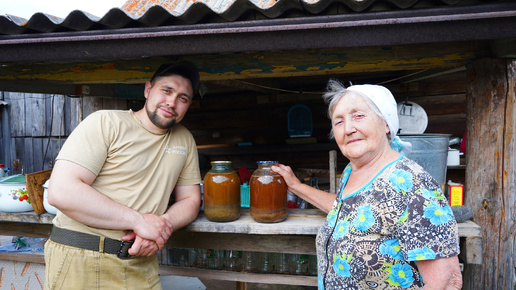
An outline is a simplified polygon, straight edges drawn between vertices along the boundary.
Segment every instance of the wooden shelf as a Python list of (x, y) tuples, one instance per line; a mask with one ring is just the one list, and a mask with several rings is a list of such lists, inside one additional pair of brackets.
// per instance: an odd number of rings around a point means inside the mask
[[(314, 255), (316, 251), (315, 246), (315, 238), (320, 226), (324, 223), (327, 214), (317, 209), (289, 209), (289, 216), (284, 222), (266, 224), (255, 222), (249, 214), (249, 208), (242, 208), (241, 217), (235, 221), (223, 223), (211, 222), (201, 212), (195, 221), (186, 227), (173, 233), (167, 244), (168, 247), (176, 247), (210, 249), (251, 251), (260, 252), (306, 254)], [(36, 237), (49, 237), (52, 226), (51, 222), (54, 215), (46, 213), (39, 216), (33, 212), (19, 213), (6, 213), (0, 212), (0, 235), (13, 235)], [(464, 239), (468, 245), (466, 253), (468, 255), (465, 259), (466, 263), (478, 264), (482, 262), (482, 257), (477, 254), (481, 252), (481, 228), (471, 221), (458, 224), (459, 236)]]
[(291, 145), (287, 144), (283, 145), (259, 145), (235, 147), (226, 147), (228, 146), (220, 147), (205, 148), (197, 149), (199, 153), (209, 156), (226, 155), (246, 155), (257, 154), (278, 153), (307, 152), (320, 151), (339, 150), (337, 143), (317, 143), (315, 144), (295, 144)]

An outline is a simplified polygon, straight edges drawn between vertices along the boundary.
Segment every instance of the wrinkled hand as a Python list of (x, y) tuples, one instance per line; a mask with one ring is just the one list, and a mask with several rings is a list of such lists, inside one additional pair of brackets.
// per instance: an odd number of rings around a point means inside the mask
[(129, 250), (128, 253), (133, 256), (151, 256), (155, 254), (159, 249), (159, 248), (156, 242), (140, 237), (133, 232), (130, 232), (123, 237), (122, 236), (122, 240), (127, 241), (135, 240), (133, 244)]
[(152, 214), (141, 214), (143, 219), (134, 226), (133, 231), (136, 235), (137, 239), (149, 240), (156, 243), (158, 249), (162, 249), (173, 231), (173, 226), (171, 222), (164, 217)]
[(281, 175), (285, 181), (289, 189), (289, 191), (294, 192), (294, 188), (299, 184), (301, 183), (294, 173), (292, 169), (288, 166), (282, 165), (284, 164), (280, 164), (277, 166), (272, 166), (271, 169), (275, 172)]

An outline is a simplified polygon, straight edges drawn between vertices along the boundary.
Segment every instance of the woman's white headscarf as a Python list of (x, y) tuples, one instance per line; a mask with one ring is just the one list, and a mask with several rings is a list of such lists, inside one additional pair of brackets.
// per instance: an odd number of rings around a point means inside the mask
[(376, 106), (385, 119), (390, 130), (390, 146), (395, 150), (406, 155), (411, 151), (412, 145), (408, 142), (404, 142), (396, 135), (399, 128), (399, 124), (397, 108), (397, 104), (391, 92), (385, 87), (378, 85), (371, 85), (367, 84), (365, 85), (355, 85), (347, 87), (346, 90), (354, 91), (370, 99)]

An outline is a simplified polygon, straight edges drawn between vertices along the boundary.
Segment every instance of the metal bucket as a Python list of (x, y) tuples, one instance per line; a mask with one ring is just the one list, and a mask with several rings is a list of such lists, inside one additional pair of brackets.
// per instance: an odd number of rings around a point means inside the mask
[(444, 189), (446, 178), (448, 151), (451, 134), (400, 134), (399, 136), (402, 141), (409, 142), (412, 144), (412, 151), (406, 156), (413, 160), (421, 166), (436, 180), (438, 184), (441, 184), (441, 189)]

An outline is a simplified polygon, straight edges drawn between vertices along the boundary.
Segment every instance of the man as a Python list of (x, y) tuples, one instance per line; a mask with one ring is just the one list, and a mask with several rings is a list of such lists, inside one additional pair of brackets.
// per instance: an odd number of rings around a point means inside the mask
[[(176, 230), (192, 222), (199, 212), (200, 200), (200, 176), (196, 144), (190, 132), (179, 123), (185, 115), (198, 88), (199, 76), (196, 67), (188, 62), (161, 65), (150, 80), (145, 85), (144, 95), (146, 99), (143, 109), (136, 112), (107, 110), (95, 112), (82, 121), (69, 137), (58, 155), (50, 180), (48, 197), (49, 203), (59, 209), (50, 238), (45, 247), (45, 260), (46, 266), (45, 289), (161, 289), (156, 251), (163, 248), (170, 235)], [(175, 202), (167, 209), (170, 196), (173, 191)]]

